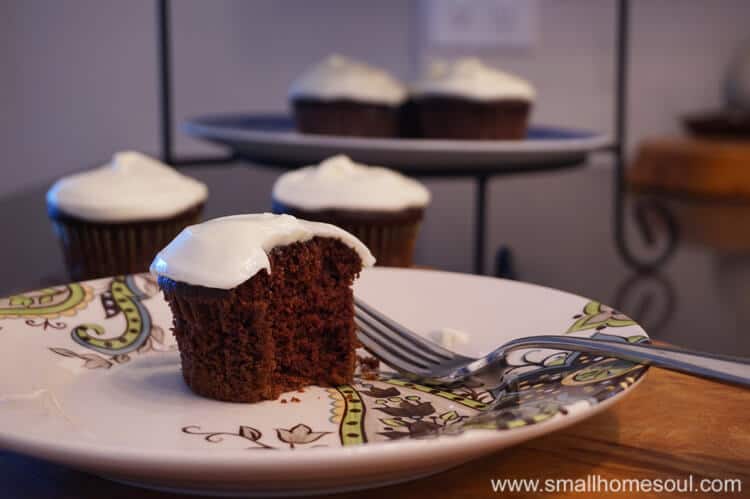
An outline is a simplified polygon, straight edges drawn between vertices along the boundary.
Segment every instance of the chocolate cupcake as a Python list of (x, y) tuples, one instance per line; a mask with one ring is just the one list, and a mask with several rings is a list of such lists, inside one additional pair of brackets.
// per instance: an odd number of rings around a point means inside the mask
[(441, 63), (433, 64), (428, 75), (413, 86), (409, 105), (413, 107), (415, 126), (422, 138), (439, 139), (494, 140), (516, 140), (525, 138), (535, 92), (529, 83), (517, 77), (484, 65), (478, 58), (464, 58), (451, 64)]
[(399, 115), (400, 105), (406, 100), (407, 90), (402, 84), (385, 71), (338, 55), (333, 55), (309, 69), (292, 84), (289, 91), (289, 99), (294, 113), (297, 130), (303, 133), (333, 135), (373, 137), (396, 137), (399, 133)]
[(122, 152), (114, 155), (111, 163), (98, 168), (62, 178), (53, 185), (46, 195), (49, 216), (60, 241), (71, 280), (83, 280), (112, 275), (147, 271), (155, 254), (186, 226), (198, 222), (207, 194), (207, 186), (147, 156), (136, 152)]
[(352, 382), (355, 367), (357, 342), (354, 315), (352, 284), (362, 268), (373, 264), (373, 257), (365, 246), (352, 235), (332, 225), (298, 220), (288, 215), (256, 214), (225, 217), (187, 228), (158, 254), (151, 267), (173, 313), (173, 331), (180, 351), (183, 377), (188, 386), (199, 395), (224, 401), (251, 402), (276, 398), (282, 393), (309, 385), (334, 386)]
[(274, 212), (291, 214), (300, 218), (334, 224), (353, 234), (365, 243), (375, 256), (379, 265), (405, 267), (412, 266), (415, 242), (425, 208), (430, 200), (430, 193), (421, 183), (388, 169), (380, 167), (371, 167), (356, 163), (346, 156), (338, 155), (317, 164), (284, 174), (275, 183), (272, 196)]

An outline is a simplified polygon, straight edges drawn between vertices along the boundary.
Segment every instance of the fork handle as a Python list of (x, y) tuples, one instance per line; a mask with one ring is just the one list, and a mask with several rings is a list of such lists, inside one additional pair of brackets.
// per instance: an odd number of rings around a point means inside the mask
[(544, 348), (577, 351), (618, 358), (638, 363), (652, 365), (726, 383), (750, 386), (750, 360), (734, 357), (699, 352), (682, 349), (658, 347), (648, 344), (640, 344), (566, 336), (533, 336), (510, 341), (501, 348), (505, 352), (521, 348)]

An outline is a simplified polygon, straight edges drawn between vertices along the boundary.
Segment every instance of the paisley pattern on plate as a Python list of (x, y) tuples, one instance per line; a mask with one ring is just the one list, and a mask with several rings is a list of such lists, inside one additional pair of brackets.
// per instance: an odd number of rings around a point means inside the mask
[[(329, 388), (310, 387), (299, 392), (285, 394), (277, 401), (263, 403), (276, 413), (287, 413), (286, 424), (274, 424), (278, 418), (253, 418), (253, 407), (248, 405), (247, 416), (231, 426), (202, 419), (172, 429), (183, 438), (201, 442), (207, 448), (227, 446), (234, 449), (260, 450), (347, 446), (383, 441), (428, 438), (479, 428), (507, 431), (561, 417), (582, 406), (593, 406), (627, 389), (645, 373), (645, 365), (580, 353), (545, 350), (520, 350), (509, 358), (510, 369), (495, 387), (471, 381), (448, 391), (412, 383), (384, 370), (376, 376), (358, 376), (353, 384)], [(49, 288), (0, 300), (0, 339), (6, 343), (18, 336), (43, 335), (48, 362), (57, 363), (79, 376), (105, 376), (115, 370), (127, 369), (136, 359), (175, 354), (176, 346), (170, 333), (171, 317), (153, 276), (146, 274), (136, 274)], [(560, 317), (560, 331), (629, 342), (647, 341), (645, 334), (632, 320), (613, 309), (594, 301), (583, 302), (579, 309), (571, 309), (568, 316)]]
[[(74, 315), (79, 310), (86, 307), (93, 297), (92, 289), (84, 283), (76, 283), (63, 286), (48, 288), (16, 295), (0, 299), (0, 319), (9, 318), (40, 318), (45, 320)], [(43, 322), (46, 326), (49, 322)]]

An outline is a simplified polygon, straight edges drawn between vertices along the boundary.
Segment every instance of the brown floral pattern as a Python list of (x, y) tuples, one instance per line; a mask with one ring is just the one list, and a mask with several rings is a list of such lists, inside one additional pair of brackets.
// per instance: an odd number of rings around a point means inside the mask
[(65, 322), (59, 321), (51, 321), (49, 318), (39, 319), (40, 320), (32, 319), (26, 319), (25, 324), (31, 327), (39, 327), (46, 331), (49, 328), (59, 330), (63, 329), (67, 326)]
[(244, 425), (240, 425), (236, 432), (208, 432), (202, 431), (201, 427), (196, 425), (190, 425), (182, 428), (182, 432), (189, 435), (194, 435), (203, 436), (205, 441), (213, 444), (217, 444), (223, 442), (225, 437), (240, 438), (252, 443), (248, 450), (257, 449), (273, 449), (275, 448), (262, 442), (263, 435), (261, 431), (250, 426)]
[[(263, 449), (270, 450), (280, 448), (261, 441), (263, 438), (263, 433), (256, 428), (246, 425), (241, 425), (236, 432), (208, 432), (202, 431), (201, 427), (196, 425), (182, 427), (182, 432), (186, 434), (203, 436), (205, 441), (216, 444), (223, 442), (226, 437), (245, 439), (253, 444), (246, 449)], [(307, 445), (315, 442), (332, 432), (320, 431), (314, 431), (306, 424), (300, 423), (290, 428), (276, 428), (276, 435), (277, 440), (287, 445), (289, 449), (294, 450), (300, 445)]]
[(61, 347), (52, 347), (48, 349), (52, 352), (63, 357), (83, 359), (82, 367), (89, 369), (109, 369), (115, 365), (127, 363), (132, 359), (134, 355), (140, 355), (152, 351), (173, 351), (177, 349), (172, 345), (165, 345), (165, 334), (162, 328), (158, 326), (153, 326), (149, 336), (141, 346), (136, 351), (126, 354), (104, 355), (92, 352), (76, 352), (70, 349)]
[(276, 431), (278, 440), (288, 444), (290, 449), (294, 449), (296, 445), (303, 445), (315, 442), (324, 436), (332, 432), (318, 432), (314, 431), (307, 425), (300, 423), (289, 429), (277, 428)]
[(421, 395), (410, 395), (402, 396), (399, 390), (395, 390), (398, 394), (376, 399), (375, 409), (391, 417), (380, 418), (379, 420), (383, 425), (383, 430), (377, 434), (392, 440), (403, 438), (418, 438), (435, 435), (449, 426), (461, 422), (470, 416), (464, 414), (460, 415), (455, 409), (439, 413), (431, 402), (422, 400)]

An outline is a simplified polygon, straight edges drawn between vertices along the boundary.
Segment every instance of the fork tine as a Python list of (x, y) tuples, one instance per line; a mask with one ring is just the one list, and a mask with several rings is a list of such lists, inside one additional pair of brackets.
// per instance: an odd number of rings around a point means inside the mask
[(436, 343), (425, 339), (389, 318), (380, 313), (360, 299), (355, 297), (355, 307), (365, 313), (385, 326), (387, 330), (391, 331), (407, 342), (415, 346), (418, 350), (438, 357), (437, 361), (446, 360), (455, 360), (458, 356), (453, 352), (444, 348)]
[(406, 340), (396, 333), (393, 332), (388, 326), (378, 322), (364, 312), (357, 310), (354, 315), (358, 321), (367, 325), (376, 334), (389, 344), (393, 344), (394, 347), (398, 347), (400, 350), (408, 352), (409, 358), (419, 360), (427, 366), (446, 361), (443, 357), (438, 356), (425, 351), (414, 343)]
[(362, 324), (357, 319), (358, 333), (358, 339), (368, 351), (380, 360), (396, 370), (412, 373), (425, 373), (428, 367), (419, 362), (413, 360), (406, 354), (393, 347), (391, 343), (381, 337), (366, 324)]

